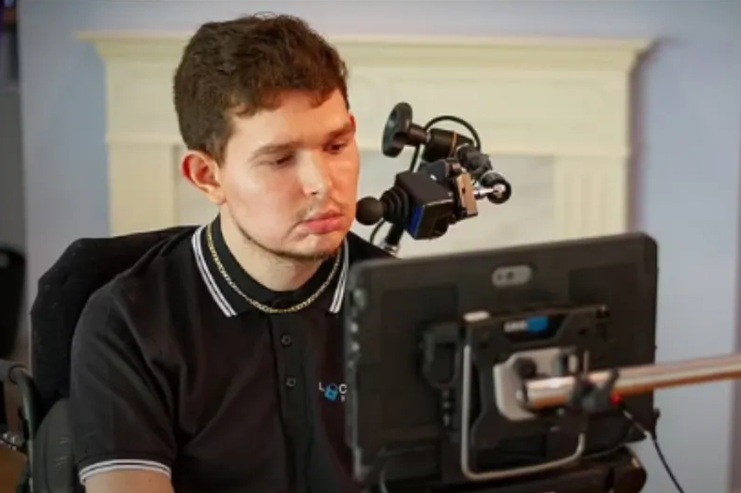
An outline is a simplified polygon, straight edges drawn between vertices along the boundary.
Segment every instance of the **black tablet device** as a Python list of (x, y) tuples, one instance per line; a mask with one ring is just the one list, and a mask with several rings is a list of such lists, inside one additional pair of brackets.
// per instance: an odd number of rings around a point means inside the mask
[[(571, 348), (581, 355), (589, 354), (589, 371), (654, 363), (657, 274), (657, 244), (647, 234), (630, 234), (425, 258), (373, 260), (356, 265), (349, 276), (344, 320), (347, 394), (346, 404), (347, 440), (353, 452), (355, 477), (362, 482), (377, 483), (380, 467), (384, 481), (425, 478), (444, 483), (467, 480), (460, 473), (461, 344), (466, 338), (465, 317), (485, 313), (499, 321), (480, 338), (478, 360), (474, 360), (469, 446), (476, 451), (470, 465), (473, 470), (496, 470), (548, 462), (570, 455), (577, 445), (577, 434), (555, 428), (556, 417), (544, 414), (535, 420), (511, 421), (492, 404), (495, 389), (492, 365), (505, 362), (515, 353), (557, 347)], [(596, 457), (643, 437), (620, 410), (589, 415), (584, 455)], [(653, 394), (626, 398), (625, 405), (645, 428), (654, 421)], [(450, 351), (443, 350), (446, 337)]]

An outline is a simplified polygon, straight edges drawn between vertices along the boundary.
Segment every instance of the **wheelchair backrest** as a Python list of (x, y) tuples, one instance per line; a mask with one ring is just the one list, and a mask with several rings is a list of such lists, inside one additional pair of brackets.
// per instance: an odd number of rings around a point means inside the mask
[(44, 415), (58, 400), (69, 396), (70, 347), (79, 318), (90, 296), (118, 275), (131, 267), (148, 251), (162, 241), (188, 229), (196, 230), (191, 225), (107, 238), (79, 239), (71, 244), (52, 267), (39, 279), (37, 295), (30, 310), (32, 338), (31, 349), (32, 374), (38, 387), (41, 409), (40, 416)]

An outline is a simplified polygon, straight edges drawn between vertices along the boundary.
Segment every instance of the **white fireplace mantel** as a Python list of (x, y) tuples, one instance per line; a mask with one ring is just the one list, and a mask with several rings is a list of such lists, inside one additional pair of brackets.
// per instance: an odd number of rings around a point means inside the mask
[[(492, 155), (545, 157), (553, 161), (553, 205), (556, 239), (580, 237), (622, 232), (628, 229), (630, 139), (631, 75), (638, 59), (651, 45), (647, 40), (504, 38), (481, 39), (462, 38), (329, 37), (349, 66), (351, 106), (358, 122), (358, 143), (362, 151), (380, 151), (380, 135), (390, 110), (398, 101), (409, 101), (419, 124), (441, 114), (452, 114), (468, 120), (479, 132), (485, 152)], [(172, 100), (172, 77), (189, 33), (81, 32), (77, 38), (94, 45), (105, 63), (111, 235), (167, 227), (182, 222), (177, 199), (178, 168), (182, 147)], [(387, 174), (385, 186), (392, 185), (392, 173)]]

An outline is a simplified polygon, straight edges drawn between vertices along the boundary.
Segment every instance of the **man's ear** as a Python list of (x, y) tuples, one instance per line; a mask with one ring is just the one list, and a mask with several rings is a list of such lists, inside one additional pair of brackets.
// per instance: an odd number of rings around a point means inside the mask
[(188, 151), (184, 157), (181, 166), (182, 175), (207, 197), (209, 201), (218, 206), (222, 205), (225, 200), (224, 190), (221, 186), (221, 169), (216, 161), (204, 153), (199, 151)]

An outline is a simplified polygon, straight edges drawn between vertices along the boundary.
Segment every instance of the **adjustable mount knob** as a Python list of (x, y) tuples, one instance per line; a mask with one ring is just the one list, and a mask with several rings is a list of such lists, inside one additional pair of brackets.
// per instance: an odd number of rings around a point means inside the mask
[(425, 143), (427, 139), (427, 135), (423, 127), (413, 123), (413, 114), (411, 106), (407, 103), (401, 101), (392, 110), (388, 118), (384, 129), (382, 141), (382, 148), (383, 154), (389, 157), (395, 157), (399, 155), (405, 146), (418, 146)]

